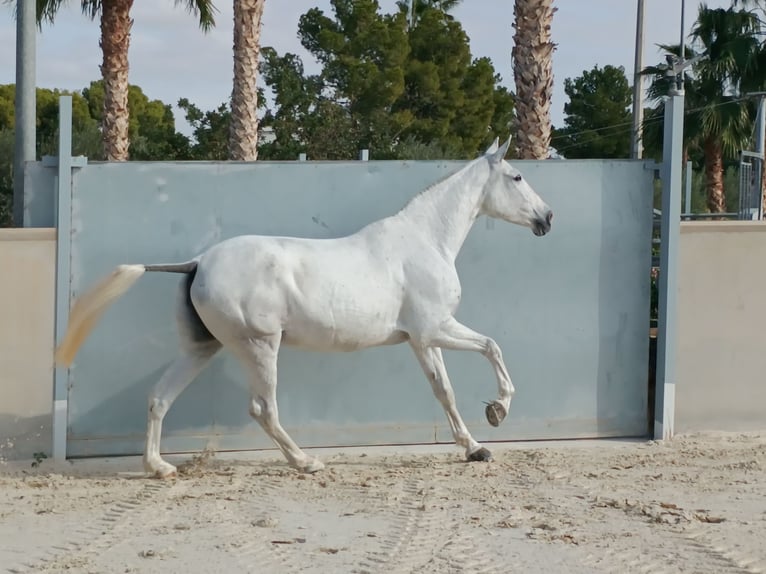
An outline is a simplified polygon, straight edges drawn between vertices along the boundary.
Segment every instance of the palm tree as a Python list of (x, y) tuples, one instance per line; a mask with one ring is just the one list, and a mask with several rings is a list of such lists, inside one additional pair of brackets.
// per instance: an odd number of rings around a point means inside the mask
[(234, 73), (231, 103), (231, 119), (229, 137), (229, 158), (233, 160), (252, 161), (257, 160), (258, 130), (257, 103), (258, 99), (256, 86), (260, 44), (261, 21), (266, 0), (233, 0), (234, 14)]
[(550, 112), (553, 83), (552, 58), (555, 45), (551, 40), (551, 29), (554, 12), (553, 0), (515, 0), (513, 26), (516, 30), (512, 52), (514, 78), (516, 89), (515, 117), (518, 154), (521, 159), (544, 159), (548, 157), (552, 131)]
[[(128, 81), (129, 65), (128, 55), (132, 22), (130, 12), (134, 0), (80, 0), (82, 12), (92, 20), (99, 18), (101, 30), (100, 45), (102, 52), (102, 61), (101, 70), (104, 86), (104, 104), (102, 128), (102, 139), (105, 158), (110, 161), (126, 161), (129, 156), (129, 136)], [(215, 25), (214, 15), (215, 9), (212, 0), (175, 0), (176, 5), (183, 3), (189, 12), (198, 17), (201, 29), (206, 32)], [(65, 4), (67, 0), (37, 0), (37, 16), (38, 24), (45, 20), (52, 23), (60, 7)]]
[[(685, 97), (686, 107), (684, 149), (701, 149), (704, 157), (707, 206), (711, 213), (726, 212), (726, 201), (723, 180), (725, 159), (736, 156), (741, 149), (746, 146), (752, 130), (752, 106), (740, 96), (743, 75), (750, 69), (754, 55), (757, 51), (757, 20), (748, 12), (731, 9), (711, 9), (702, 5), (690, 36), (699, 49), (686, 48), (686, 57), (693, 57), (698, 53), (703, 56), (685, 76)], [(649, 98), (656, 101), (668, 94), (672, 79), (665, 75), (668, 66), (661, 65), (643, 69), (642, 74), (654, 76), (649, 91)], [(651, 136), (658, 113), (647, 115), (646, 121), (647, 135)], [(678, 46), (661, 46), (669, 54), (677, 56), (680, 51)]]
[(419, 20), (425, 10), (430, 8), (434, 8), (445, 13), (450, 11), (462, 2), (462, 0), (397, 0), (396, 4), (400, 12), (405, 12), (408, 16), (408, 20), (412, 26), (413, 22), (409, 17), (414, 16), (414, 24)]

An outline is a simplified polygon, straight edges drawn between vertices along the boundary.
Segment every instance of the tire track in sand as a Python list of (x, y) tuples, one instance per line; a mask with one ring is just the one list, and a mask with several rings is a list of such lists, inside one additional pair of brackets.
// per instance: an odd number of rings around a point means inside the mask
[[(715, 572), (722, 574), (758, 574), (764, 572), (764, 560), (738, 552), (722, 533), (715, 531), (716, 523), (688, 531), (683, 530), (684, 526), (697, 521), (705, 522), (706, 515), (682, 509), (675, 505), (654, 501), (644, 501), (613, 498), (596, 489), (583, 487), (592, 508), (601, 508), (622, 512), (639, 528), (645, 532), (640, 537), (644, 542), (642, 551), (636, 550), (630, 538), (612, 540), (608, 550), (601, 556), (588, 555), (586, 566), (608, 566), (608, 571), (627, 571), (645, 574), (660, 574), (677, 572), (680, 566), (694, 568), (695, 563), (704, 563), (708, 569), (715, 565)], [(667, 543), (673, 540), (681, 542), (668, 547)]]
[(475, 529), (461, 531), (460, 527), (454, 527), (446, 543), (438, 553), (438, 557), (443, 559), (450, 565), (450, 572), (477, 574), (505, 574), (508, 570), (499, 568), (496, 564), (498, 557), (494, 555), (490, 556), (486, 551), (485, 544), (475, 533)]
[(283, 542), (295, 543), (295, 541), (284, 541), (275, 536), (274, 528), (279, 522), (279, 517), (282, 511), (278, 503), (285, 500), (285, 483), (292, 478), (280, 473), (276, 476), (265, 473), (257, 473), (246, 486), (243, 478), (236, 472), (226, 487), (241, 493), (246, 491), (248, 497), (252, 498), (250, 504), (239, 504), (239, 515), (245, 514), (245, 525), (240, 521), (233, 520), (222, 525), (221, 535), (230, 539), (228, 549), (244, 572), (277, 572), (288, 574), (299, 572), (300, 567), (285, 549)]
[[(7, 569), (11, 574), (25, 574), (29, 572), (43, 572), (53, 569), (68, 569), (87, 566), (90, 558), (122, 541), (120, 534), (124, 529), (137, 523), (138, 518), (147, 510), (153, 510), (158, 498), (162, 495), (167, 496), (180, 490), (177, 481), (163, 481), (149, 479), (135, 495), (113, 502), (100, 518), (89, 522), (81, 528), (76, 530), (67, 542), (42, 549), (39, 556)], [(141, 527), (150, 526), (149, 522), (141, 520)]]
[(416, 571), (426, 566), (435, 559), (446, 541), (443, 534), (450, 532), (454, 518), (448, 513), (439, 511), (433, 503), (439, 496), (441, 487), (426, 481), (417, 479), (408, 479), (401, 486), (402, 497), (394, 513), (394, 519), (390, 533), (380, 539), (379, 550), (369, 552), (355, 572), (357, 574), (372, 574), (376, 572), (397, 573), (407, 573)]
[(730, 572), (740, 574), (760, 574), (766, 572), (766, 556), (756, 557), (738, 550), (724, 533), (709, 529), (697, 529), (693, 531), (685, 533), (686, 542), (696, 549), (714, 560), (718, 569), (717, 572)]

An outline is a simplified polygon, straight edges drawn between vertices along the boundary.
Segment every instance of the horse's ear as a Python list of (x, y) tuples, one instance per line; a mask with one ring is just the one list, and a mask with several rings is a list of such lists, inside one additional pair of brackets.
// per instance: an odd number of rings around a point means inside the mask
[(507, 141), (498, 149), (492, 153), (491, 160), (495, 162), (499, 162), (503, 160), (509, 148), (511, 141), (511, 137), (509, 137)]
[(485, 156), (493, 153), (497, 151), (499, 143), (499, 138), (496, 137), (492, 144), (487, 149), (485, 152)]

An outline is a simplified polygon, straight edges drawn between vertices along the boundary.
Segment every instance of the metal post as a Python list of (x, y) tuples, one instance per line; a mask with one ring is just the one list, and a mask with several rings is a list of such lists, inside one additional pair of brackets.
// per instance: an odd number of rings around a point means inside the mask
[[(55, 330), (57, 344), (63, 339), (68, 322), (70, 298), (70, 256), (72, 168), (72, 97), (67, 95), (59, 97), (58, 182), (56, 197), (57, 245)], [(66, 460), (66, 446), (68, 415), (68, 369), (56, 366), (54, 374), (53, 429), (53, 460), (59, 462)]]
[(36, 21), (36, 2), (32, 0), (17, 0), (16, 27), (16, 74), (15, 97), (15, 139), (13, 193), (13, 220), (16, 227), (24, 227), (24, 168), (25, 162), (36, 160), (36, 83), (35, 79)]
[(367, 149), (361, 149), (359, 155), (359, 160), (364, 161), (368, 161), (369, 159), (369, 150)]
[(678, 246), (680, 234), (684, 99), (683, 91), (674, 91), (665, 105), (664, 136), (662, 175), (662, 205), (659, 292), (654, 438), (659, 439), (671, 439), (674, 433), (674, 404), (675, 398), (677, 323), (676, 319)]
[[(756, 214), (756, 219), (762, 220), (766, 214), (766, 190), (764, 187), (764, 171), (766, 169), (766, 91), (747, 92), (744, 96), (753, 97), (758, 97), (758, 109), (755, 124), (754, 142), (755, 154), (747, 154), (751, 157), (755, 156), (753, 162), (758, 168), (755, 177), (759, 179), (755, 183), (755, 189), (759, 190)], [(741, 179), (740, 188), (743, 187)], [(752, 208), (754, 206), (750, 205), (748, 207)]]
[(766, 201), (766, 189), (764, 189), (764, 170), (766, 170), (766, 155), (765, 151), (766, 141), (766, 94), (761, 94), (759, 100), (758, 113), (756, 122), (755, 139), (755, 149), (756, 153), (760, 154), (760, 169), (756, 175), (759, 179), (756, 182), (756, 187), (759, 191), (757, 209), (757, 220), (763, 220), (764, 216), (764, 204)]
[(640, 73), (643, 68), (644, 9), (645, 5), (644, 0), (637, 0), (637, 14), (636, 37), (634, 68), (633, 103), (633, 134), (631, 149), (631, 157), (635, 159), (641, 159), (643, 152), (641, 124), (642, 124), (644, 112), (643, 107), (643, 78)]
[[(682, 62), (685, 58), (685, 0), (681, 0), (681, 14), (680, 37), (680, 59)], [(683, 78), (683, 71), (680, 77)]]
[(692, 161), (687, 161), (686, 165), (685, 182), (685, 196), (684, 211), (686, 215), (691, 215), (692, 211), (691, 198), (692, 187), (693, 165)]
[(764, 154), (764, 149), (766, 134), (766, 94), (760, 94), (759, 103), (756, 121), (755, 140), (755, 149), (756, 153)]

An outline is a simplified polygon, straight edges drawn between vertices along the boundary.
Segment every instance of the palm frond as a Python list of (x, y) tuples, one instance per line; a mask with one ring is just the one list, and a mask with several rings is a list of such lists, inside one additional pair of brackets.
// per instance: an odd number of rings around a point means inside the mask
[(206, 33), (216, 25), (215, 14), (218, 10), (211, 0), (175, 0), (175, 6), (184, 4), (188, 13), (199, 17), (199, 27)]
[(102, 11), (102, 0), (81, 0), (81, 9), (83, 14), (87, 16), (92, 20), (94, 20), (99, 17)]

